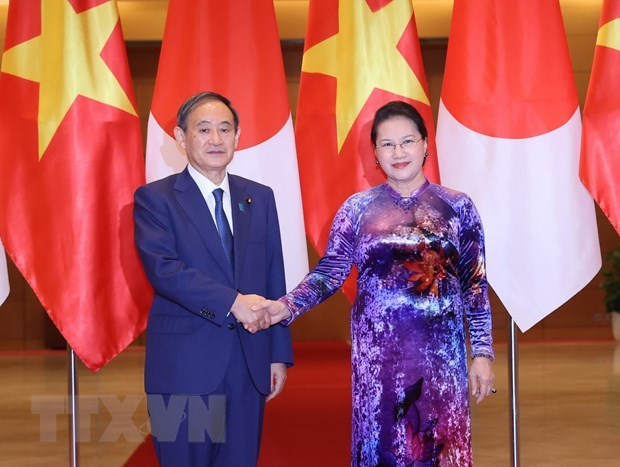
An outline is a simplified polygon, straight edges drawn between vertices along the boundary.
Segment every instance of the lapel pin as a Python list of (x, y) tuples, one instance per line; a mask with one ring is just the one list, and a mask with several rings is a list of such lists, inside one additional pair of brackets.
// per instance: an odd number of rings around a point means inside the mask
[[(253, 198), (250, 197), (246, 198), (245, 203), (246, 204), (249, 206), (252, 204), (252, 199)], [(244, 203), (238, 203), (239, 210), (240, 212), (244, 212)]]

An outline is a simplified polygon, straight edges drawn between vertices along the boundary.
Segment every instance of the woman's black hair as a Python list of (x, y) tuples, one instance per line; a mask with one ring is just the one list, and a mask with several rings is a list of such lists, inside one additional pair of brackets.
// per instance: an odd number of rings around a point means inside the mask
[(391, 101), (379, 108), (376, 112), (373, 120), (370, 137), (372, 145), (376, 146), (377, 128), (382, 122), (392, 118), (399, 117), (407, 118), (412, 121), (415, 125), (424, 139), (427, 139), (428, 132), (422, 117), (415, 107), (408, 103), (403, 101)]

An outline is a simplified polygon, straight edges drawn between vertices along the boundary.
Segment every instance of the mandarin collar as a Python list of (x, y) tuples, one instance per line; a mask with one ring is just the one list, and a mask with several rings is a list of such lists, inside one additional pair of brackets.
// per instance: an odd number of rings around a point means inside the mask
[(386, 192), (394, 199), (405, 199), (418, 197), (420, 195), (430, 186), (430, 182), (426, 178), (425, 181), (417, 188), (413, 191), (409, 197), (402, 196), (399, 192), (386, 182), (384, 184)]

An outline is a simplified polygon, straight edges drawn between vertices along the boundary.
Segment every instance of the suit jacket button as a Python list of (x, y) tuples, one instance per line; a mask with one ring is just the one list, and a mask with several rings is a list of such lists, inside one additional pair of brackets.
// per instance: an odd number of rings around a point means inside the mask
[(229, 323), (227, 326), (229, 330), (233, 330), (235, 328), (235, 324), (233, 323)]

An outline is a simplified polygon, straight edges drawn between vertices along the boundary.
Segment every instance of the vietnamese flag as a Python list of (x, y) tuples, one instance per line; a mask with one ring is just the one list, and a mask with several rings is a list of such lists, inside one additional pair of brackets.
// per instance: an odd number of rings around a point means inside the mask
[[(296, 135), (306, 230), (309, 241), (320, 255), (324, 253), (332, 220), (338, 208), (352, 194), (385, 182), (385, 176), (377, 165), (370, 139), (370, 130), (375, 111), (390, 100), (404, 100), (415, 106), (424, 118), (429, 134), (428, 157), (424, 171), (431, 182), (439, 182), (434, 137), (434, 127), (412, 5), (410, 0), (310, 0), (309, 11), (296, 120)], [(348, 280), (343, 291), (351, 300), (354, 295), (352, 282)]]
[(239, 114), (241, 133), (239, 144), (228, 172), (268, 185), (273, 189), (279, 216), (285, 267), (287, 290), (296, 285), (308, 271), (308, 265), (293, 128), (273, 0), (242, 0), (219, 2), (204, 0), (170, 0), (148, 127), (146, 165), (146, 181), (153, 181), (183, 170), (187, 164), (187, 158), (176, 146), (173, 134), (177, 110), (188, 97), (203, 91), (213, 91), (228, 97)]
[(590, 81), (583, 114), (583, 129), (580, 170), (581, 179), (619, 234), (620, 234), (620, 88), (619, 84), (620, 70), (620, 0), (605, 0), (603, 4)]
[(590, 281), (601, 266), (601, 260), (593, 201), (579, 180), (579, 153), (581, 125), (577, 94), (558, 0), (537, 0), (535, 9), (528, 0), (456, 0), (454, 4), (447, 58), (439, 112), (437, 140), (442, 181), (445, 185), (470, 194), (480, 212), (486, 235), (488, 280), (520, 329), (526, 331), (569, 299)]
[(89, 0), (20, 0), (10, 2), (0, 78), (0, 236), (9, 255), (28, 282), (53, 321), (73, 349), (90, 370), (96, 371), (125, 348), (145, 327), (151, 293), (134, 247), (132, 215), (133, 191), (144, 181), (139, 120), (135, 108), (122, 32), (115, 1)]

